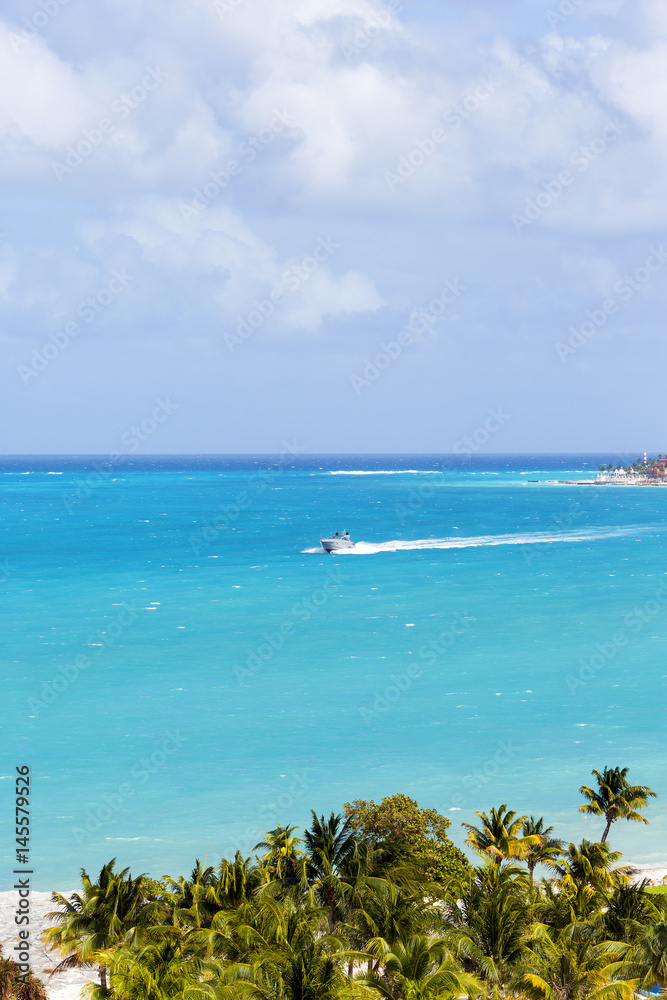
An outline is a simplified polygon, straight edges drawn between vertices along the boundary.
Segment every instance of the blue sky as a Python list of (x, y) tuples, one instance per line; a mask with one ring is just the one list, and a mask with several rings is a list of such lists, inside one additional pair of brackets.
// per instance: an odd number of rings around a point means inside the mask
[(0, 298), (4, 418), (0, 453), (102, 453), (123, 450), (129, 427), (145, 425), (142, 453), (279, 452), (287, 440), (310, 452), (447, 452), (501, 411), (485, 451), (664, 451), (664, 320), (667, 295), (667, 200), (663, 194), (667, 149), (667, 9), (661, 0), (452, 0), (445, 2), (410, 0), (95, 0), (6, 0), (0, 22), (0, 172)]

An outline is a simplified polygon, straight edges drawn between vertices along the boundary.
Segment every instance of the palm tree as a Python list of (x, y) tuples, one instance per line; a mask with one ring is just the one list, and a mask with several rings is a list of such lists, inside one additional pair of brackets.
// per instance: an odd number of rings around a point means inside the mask
[(315, 812), (311, 809), (312, 821), (310, 829), (305, 832), (305, 842), (307, 846), (308, 862), (308, 869), (312, 877), (322, 877), (332, 872), (341, 873), (357, 854), (358, 842), (352, 818), (344, 819), (342, 815), (337, 815), (332, 811), (327, 821), (323, 815), (318, 818)]
[(217, 878), (217, 899), (224, 910), (234, 910), (243, 903), (252, 899), (262, 882), (261, 872), (257, 865), (248, 858), (244, 858), (239, 850), (232, 861), (223, 858), (219, 864)]
[(602, 772), (592, 771), (597, 781), (597, 790), (582, 785), (580, 791), (589, 801), (578, 809), (582, 813), (605, 816), (606, 824), (601, 840), (601, 844), (606, 841), (612, 823), (619, 819), (648, 824), (648, 820), (637, 810), (647, 807), (648, 797), (658, 797), (648, 786), (641, 785), (631, 786), (626, 779), (629, 768), (612, 768), (605, 767)]
[(649, 894), (645, 891), (649, 882), (645, 880), (638, 884), (619, 885), (607, 898), (605, 909), (598, 914), (596, 922), (604, 939), (609, 939), (631, 943), (640, 940), (649, 925), (659, 923), (663, 918), (663, 913), (659, 902), (662, 897)]
[(213, 866), (204, 867), (197, 858), (189, 880), (181, 876), (177, 879), (167, 876), (164, 881), (169, 891), (165, 895), (170, 912), (169, 919), (172, 924), (178, 926), (182, 924), (194, 928), (207, 928), (216, 913), (222, 908), (218, 898), (219, 883)]
[(245, 913), (247, 924), (239, 923), (235, 928), (235, 937), (247, 943), (247, 952), (226, 969), (226, 982), (232, 987), (229, 996), (237, 1000), (246, 997), (253, 1000), (337, 1000), (348, 982), (342, 968), (345, 962), (365, 959), (366, 955), (345, 951), (342, 939), (323, 932), (326, 926), (321, 910), (302, 905), (287, 897), (279, 901), (262, 894), (255, 908), (247, 907)]
[(481, 829), (466, 823), (461, 824), (469, 831), (465, 842), (478, 853), (488, 855), (499, 865), (504, 859), (525, 859), (530, 849), (542, 843), (543, 836), (538, 834), (522, 835), (523, 826), (526, 816), (519, 816), (513, 811), (509, 811), (505, 803), (498, 808), (492, 808), (490, 816), (483, 812), (476, 812), (482, 821)]
[(580, 923), (574, 923), (559, 931), (538, 923), (531, 928), (525, 960), (513, 986), (513, 994), (521, 1000), (633, 1000), (635, 984), (617, 979), (619, 971), (619, 960), (625, 952), (625, 946), (617, 942), (596, 943), (590, 927)]
[(585, 921), (591, 918), (596, 910), (607, 905), (607, 895), (619, 886), (627, 884), (632, 870), (630, 866), (613, 867), (621, 857), (621, 853), (612, 851), (608, 845), (583, 839), (579, 846), (570, 843), (554, 866), (557, 877), (556, 898), (549, 899), (547, 909), (554, 907), (561, 915), (556, 922), (561, 923), (564, 912), (569, 914), (567, 922)]
[[(109, 952), (105, 957), (111, 968), (115, 996), (128, 1000), (210, 1000), (220, 993), (215, 987), (224, 975), (222, 968), (215, 963), (205, 962), (193, 955), (183, 943), (167, 939), (136, 949), (129, 948), (119, 952)], [(109, 991), (98, 988), (88, 990), (89, 1000), (106, 1000)]]
[(25, 977), (17, 963), (10, 958), (5, 958), (2, 954), (2, 949), (0, 945), (0, 1000), (47, 1000), (46, 991), (41, 981), (29, 974)]
[(341, 915), (341, 909), (345, 894), (345, 877), (360, 873), (353, 871), (354, 862), (360, 859), (360, 847), (351, 818), (346, 819), (332, 812), (328, 820), (311, 810), (312, 820), (310, 829), (305, 832), (305, 841), (307, 848), (307, 858), (301, 866), (301, 879), (304, 889), (308, 888), (311, 897), (326, 909), (329, 933), (333, 933), (337, 917)]
[(632, 947), (626, 958), (626, 968), (629, 974), (639, 977), (641, 988), (651, 990), (657, 983), (664, 992), (667, 988), (667, 921), (661, 920), (645, 928), (638, 940)]
[[(81, 868), (82, 894), (74, 893), (67, 899), (59, 893), (52, 893), (52, 901), (64, 908), (46, 915), (56, 924), (44, 932), (45, 941), (66, 956), (54, 971), (60, 971), (78, 966), (94, 965), (99, 956), (120, 945), (135, 942), (140, 928), (147, 926), (156, 911), (157, 903), (146, 903), (144, 889), (144, 874), (134, 879), (128, 875), (129, 869), (115, 872), (115, 858), (101, 868), (96, 884), (92, 882), (86, 871)], [(101, 987), (107, 989), (107, 962), (102, 958), (98, 963)]]
[(496, 990), (505, 990), (512, 979), (513, 970), (522, 957), (524, 949), (524, 934), (531, 921), (529, 901), (530, 885), (525, 871), (512, 864), (497, 865), (488, 857), (482, 866), (475, 870), (473, 878), (453, 889), (445, 904), (448, 928), (444, 936), (452, 952), (464, 970), (475, 974)]
[(556, 859), (562, 854), (563, 846), (563, 841), (552, 837), (553, 827), (545, 827), (543, 818), (536, 819), (532, 816), (523, 820), (522, 827), (522, 837), (529, 837), (538, 836), (542, 838), (540, 842), (529, 846), (525, 859), (530, 876), (531, 885), (533, 881), (534, 869), (540, 863), (553, 871)]
[(267, 853), (262, 856), (263, 865), (269, 878), (293, 883), (298, 881), (298, 859), (307, 856), (297, 848), (297, 844), (304, 843), (302, 839), (291, 835), (297, 826), (282, 826), (278, 825), (276, 829), (266, 832), (266, 839), (255, 846), (253, 850), (265, 849)]
[(422, 935), (413, 935), (400, 938), (390, 946), (379, 939), (369, 948), (379, 955), (382, 972), (373, 972), (362, 977), (360, 981), (366, 983), (388, 1000), (437, 1000), (458, 997), (476, 997), (484, 994), (484, 984), (474, 976), (461, 970), (451, 957), (443, 940)]

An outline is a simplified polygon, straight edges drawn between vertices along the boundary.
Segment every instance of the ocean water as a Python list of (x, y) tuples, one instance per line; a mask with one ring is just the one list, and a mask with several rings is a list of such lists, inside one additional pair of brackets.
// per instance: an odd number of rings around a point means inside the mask
[[(13, 768), (26, 763), (32, 768), (32, 885), (44, 890), (74, 886), (80, 866), (94, 872), (113, 855), (135, 872), (187, 874), (197, 857), (213, 862), (238, 847), (247, 852), (277, 823), (307, 824), (310, 810), (339, 811), (347, 801), (404, 792), (450, 816), (452, 839), (463, 845), (461, 823), (499, 803), (548, 819), (563, 838), (597, 837), (602, 824), (577, 812), (592, 767), (630, 766), (630, 779), (650, 785), (662, 796), (646, 811), (651, 825), (616, 824), (611, 843), (637, 862), (664, 859), (667, 803), (665, 728), (667, 686), (667, 489), (550, 484), (547, 479), (586, 479), (613, 456), (289, 456), (275, 457), (103, 459), (14, 457), (0, 460), (2, 503), (0, 570), (3, 604), (3, 756), (0, 795), (4, 889), (11, 884)], [(352, 552), (328, 557), (317, 544), (322, 535), (346, 529), (358, 545)]]

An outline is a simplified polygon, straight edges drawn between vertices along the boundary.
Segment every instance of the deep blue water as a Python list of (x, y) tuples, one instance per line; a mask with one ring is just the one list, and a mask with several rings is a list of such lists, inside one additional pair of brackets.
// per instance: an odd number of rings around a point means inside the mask
[[(665, 734), (667, 607), (667, 489), (548, 484), (550, 478), (585, 479), (617, 456), (287, 456), (127, 458), (111, 466), (103, 457), (9, 457), (0, 460), (3, 517), (0, 574), (4, 607), (2, 839), (5, 873), (12, 859), (10, 782), (15, 764), (29, 763), (34, 772), (33, 853), (36, 889), (72, 887), (81, 866), (93, 871), (111, 857), (153, 875), (188, 873), (196, 856), (214, 861), (238, 847), (248, 852), (276, 822), (307, 823), (310, 808), (327, 812), (356, 797), (375, 799), (401, 790), (450, 816), (453, 838), (462, 845), (461, 822), (500, 803), (547, 818), (563, 837), (596, 836), (601, 825), (578, 814), (579, 786), (604, 764), (630, 766), (630, 779), (651, 785), (662, 797), (646, 813), (652, 825), (614, 827), (612, 843), (638, 861), (664, 858), (667, 827)], [(318, 537), (345, 528), (360, 545), (352, 554), (328, 556), (318, 549)]]

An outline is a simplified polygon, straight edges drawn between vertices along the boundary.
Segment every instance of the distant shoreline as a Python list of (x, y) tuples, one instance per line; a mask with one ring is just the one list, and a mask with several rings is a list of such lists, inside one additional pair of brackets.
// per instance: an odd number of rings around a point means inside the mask
[(652, 486), (654, 487), (667, 486), (667, 480), (642, 479), (642, 480), (625, 481), (619, 478), (618, 480), (559, 480), (555, 479), (545, 480), (526, 480), (527, 483), (557, 484), (564, 485), (618, 486), (624, 487), (641, 486)]

